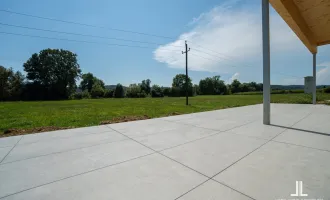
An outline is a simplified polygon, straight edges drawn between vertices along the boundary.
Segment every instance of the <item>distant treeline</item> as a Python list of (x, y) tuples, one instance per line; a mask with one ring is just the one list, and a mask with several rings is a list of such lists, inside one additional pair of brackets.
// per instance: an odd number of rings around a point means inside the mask
[[(122, 98), (126, 97), (131, 98), (158, 97), (178, 97), (185, 96), (187, 86), (188, 96), (203, 95), (217, 95), (240, 94), (249, 92), (257, 94), (262, 93), (263, 87), (262, 83), (251, 82), (249, 83), (241, 83), (235, 79), (231, 84), (227, 84), (217, 76), (210, 77), (200, 80), (199, 84), (192, 84), (192, 80), (188, 76), (188, 81), (186, 86), (186, 76), (183, 74), (178, 74), (173, 78), (171, 87), (164, 87), (157, 85), (151, 85), (151, 79), (142, 80), (141, 83), (131, 84), (127, 87), (120, 84), (113, 86), (106, 86), (103, 80), (96, 77), (91, 73), (82, 73), (79, 65), (77, 61), (77, 55), (69, 51), (60, 49), (46, 49), (34, 54), (22, 65), (27, 76), (25, 76), (19, 71), (14, 72), (11, 68), (6, 68), (0, 65), (0, 101), (35, 100), (54, 100), (73, 99), (96, 98)], [(76, 84), (79, 79), (82, 79), (79, 85)], [(276, 88), (283, 87), (288, 86), (276, 86)]]

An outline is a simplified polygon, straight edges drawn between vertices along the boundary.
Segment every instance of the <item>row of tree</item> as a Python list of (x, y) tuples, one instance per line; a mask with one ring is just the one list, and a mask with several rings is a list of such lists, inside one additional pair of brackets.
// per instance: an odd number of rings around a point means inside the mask
[[(184, 74), (179, 74), (174, 77), (172, 83), (172, 87), (162, 87), (158, 85), (151, 85), (151, 80), (147, 79), (135, 84), (131, 84), (127, 88), (118, 83), (114, 89), (107, 88), (104, 82), (100, 79), (96, 77), (91, 73), (82, 74), (80, 67), (77, 61), (77, 55), (70, 51), (59, 49), (46, 49), (32, 55), (23, 65), (26, 76), (18, 71), (14, 72), (11, 68), (6, 68), (0, 65), (0, 100), (4, 101), (9, 100), (48, 100), (71, 99), (94, 98), (108, 98), (112, 97), (119, 98), (127, 97), (134, 98), (141, 98), (149, 96), (154, 97), (159, 97), (168, 96), (177, 97), (186, 95), (186, 78)], [(236, 79), (230, 84), (226, 85), (224, 81), (220, 79), (220, 75), (200, 80), (199, 85), (193, 85), (190, 77), (188, 77), (188, 96), (201, 95), (224, 95), (234, 93), (252, 91), (262, 91), (262, 84), (258, 84), (254, 82), (248, 83), (241, 83)], [(77, 80), (81, 79), (80, 85), (77, 87)]]

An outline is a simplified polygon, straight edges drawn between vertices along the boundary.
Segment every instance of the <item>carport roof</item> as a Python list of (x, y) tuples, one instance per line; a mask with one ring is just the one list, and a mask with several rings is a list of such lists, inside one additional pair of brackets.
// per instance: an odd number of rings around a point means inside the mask
[(317, 53), (317, 46), (325, 45), (330, 43), (330, 0), (269, 0), (273, 7), (300, 39), (305, 45), (311, 53)]

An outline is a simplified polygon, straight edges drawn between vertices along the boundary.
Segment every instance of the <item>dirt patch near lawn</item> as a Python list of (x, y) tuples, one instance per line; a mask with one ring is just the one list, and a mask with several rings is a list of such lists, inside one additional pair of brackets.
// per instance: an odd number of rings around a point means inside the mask
[[(76, 127), (61, 127), (49, 126), (47, 127), (30, 128), (26, 129), (15, 129), (17, 128), (9, 129), (5, 130), (2, 134), (0, 132), (0, 138), (2, 137), (6, 137), (13, 136), (29, 134), (45, 132), (60, 130), (71, 129)], [(100, 125), (111, 124), (125, 122), (141, 120), (150, 119), (152, 118), (146, 115), (142, 115), (140, 116), (126, 116), (116, 117), (111, 120), (108, 120), (102, 121), (98, 124)], [(177, 112), (173, 112), (171, 113), (170, 113), (166, 116), (172, 116), (178, 115), (182, 114)]]
[(112, 120), (108, 120), (102, 121), (101, 120), (100, 125), (111, 124), (125, 122), (134, 121), (141, 120), (150, 119), (150, 117), (146, 115), (141, 115), (143, 116), (125, 116), (113, 118)]
[(30, 134), (35, 133), (46, 132), (58, 130), (61, 130), (73, 128), (74, 127), (58, 127), (50, 126), (48, 127), (40, 127), (36, 128), (22, 129), (18, 129), (12, 128), (14, 129), (8, 129), (3, 132), (3, 134), (0, 134), (0, 138), (2, 137), (6, 137), (20, 135)]

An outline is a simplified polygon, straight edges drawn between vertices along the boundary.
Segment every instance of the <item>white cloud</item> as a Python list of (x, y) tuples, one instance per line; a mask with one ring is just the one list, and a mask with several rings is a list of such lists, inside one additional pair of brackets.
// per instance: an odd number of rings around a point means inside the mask
[[(229, 2), (224, 5), (218, 6), (192, 20), (191, 25), (193, 26), (191, 31), (181, 34), (177, 40), (157, 48), (154, 52), (154, 59), (160, 62), (165, 63), (172, 68), (185, 68), (185, 56), (180, 53), (184, 46), (184, 39), (188, 40), (188, 44), (191, 48), (189, 55), (189, 70), (200, 71), (230, 73), (237, 72), (242, 65), (251, 62), (256, 63), (256, 68), (251, 70), (257, 70), (261, 65), (262, 41), (261, 32), (261, 15), (259, 6), (252, 9), (234, 9)], [(276, 14), (271, 14), (271, 47), (272, 53), (278, 51), (284, 53), (291, 50), (299, 48), (299, 44), (300, 42), (294, 34), (281, 18)], [(196, 50), (200, 50), (214, 55), (214, 52), (206, 50), (210, 49), (225, 55), (225, 59), (221, 59), (222, 55), (211, 56)], [(239, 68), (229, 67), (234, 65)]]
[(232, 75), (232, 77), (227, 80), (226, 83), (227, 84), (231, 84), (233, 81), (234, 80), (236, 79), (239, 80), (239, 75), (240, 75), (237, 71), (236, 73)]
[[(330, 83), (330, 62), (324, 62), (320, 64), (317, 64), (318, 67), (323, 67), (317, 71), (316, 76), (317, 85), (329, 85)], [(304, 83), (304, 78), (286, 78), (288, 79), (283, 79), (282, 84), (287, 85), (303, 85)]]
[(319, 64), (316, 66), (323, 67), (325, 68), (320, 69), (317, 73), (316, 75), (317, 79), (316, 78), (317, 84), (323, 85), (324, 84), (330, 84), (330, 62), (325, 62), (320, 64)]

